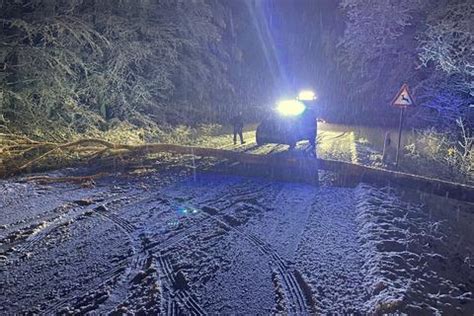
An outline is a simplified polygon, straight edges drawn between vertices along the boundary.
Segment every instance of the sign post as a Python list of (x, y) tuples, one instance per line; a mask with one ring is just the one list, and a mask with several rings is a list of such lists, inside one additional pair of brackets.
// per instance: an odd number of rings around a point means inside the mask
[(404, 112), (405, 107), (401, 107), (400, 110), (399, 129), (398, 141), (396, 155), (396, 160), (395, 165), (398, 166), (401, 141), (402, 130), (403, 126)]
[(396, 155), (396, 162), (395, 164), (398, 168), (399, 156), (401, 143), (402, 127), (403, 129), (404, 112), (405, 108), (410, 107), (414, 107), (415, 105), (413, 97), (411, 95), (407, 84), (403, 84), (401, 88), (392, 101), (390, 105), (400, 108), (400, 112), (399, 129), (398, 141)]

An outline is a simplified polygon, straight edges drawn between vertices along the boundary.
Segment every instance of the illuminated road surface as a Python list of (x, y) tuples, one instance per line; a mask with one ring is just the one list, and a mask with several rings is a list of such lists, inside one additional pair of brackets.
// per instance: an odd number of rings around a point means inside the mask
[[(441, 221), (420, 204), (404, 203), (392, 189), (376, 189), (365, 185), (355, 188), (315, 187), (301, 184), (274, 182), (270, 180), (207, 174), (192, 176), (181, 172), (164, 171), (140, 176), (116, 176), (99, 180), (94, 188), (63, 184), (43, 185), (9, 182), (0, 182), (0, 219), (1, 281), (0, 314), (35, 313), (131, 313), (177, 315), (232, 314), (291, 314), (388, 312), (398, 310), (414, 314), (424, 311), (457, 314), (474, 312), (472, 293), (474, 281), (471, 243), (460, 235), (448, 221)], [(459, 222), (472, 222), (472, 215), (457, 212)]]

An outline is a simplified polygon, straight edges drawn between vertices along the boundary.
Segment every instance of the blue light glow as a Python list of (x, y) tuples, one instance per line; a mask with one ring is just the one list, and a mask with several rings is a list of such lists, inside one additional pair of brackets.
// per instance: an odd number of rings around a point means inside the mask
[(172, 230), (173, 229), (174, 229), (178, 228), (180, 223), (178, 219), (172, 219), (167, 221), (167, 228)]
[(180, 206), (176, 206), (176, 211), (178, 214), (178, 216), (184, 216), (197, 215), (199, 212), (200, 211), (196, 208), (191, 206), (185, 205), (178, 205)]

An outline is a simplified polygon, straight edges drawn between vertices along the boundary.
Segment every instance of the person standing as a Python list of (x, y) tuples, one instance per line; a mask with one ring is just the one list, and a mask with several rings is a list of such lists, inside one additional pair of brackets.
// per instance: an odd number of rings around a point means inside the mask
[(389, 164), (393, 159), (394, 161), (394, 156), (396, 155), (395, 150), (397, 149), (392, 146), (392, 143), (391, 136), (390, 132), (386, 132), (385, 134), (384, 141), (382, 157), (382, 162), (386, 164)]
[(242, 112), (240, 111), (237, 115), (232, 118), (231, 122), (233, 126), (233, 141), (235, 146), (237, 142), (237, 135), (239, 135), (241, 144), (245, 144), (245, 142), (243, 139), (243, 125), (244, 127)]

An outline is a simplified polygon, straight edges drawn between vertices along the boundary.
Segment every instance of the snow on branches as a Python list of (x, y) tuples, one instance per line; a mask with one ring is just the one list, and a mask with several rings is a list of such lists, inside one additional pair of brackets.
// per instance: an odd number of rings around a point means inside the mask
[(400, 0), (365, 1), (359, 0), (343, 0), (340, 7), (346, 14), (346, 29), (339, 45), (339, 61), (347, 71), (348, 90), (353, 93), (348, 95), (349, 101), (356, 100), (364, 106), (366, 102), (385, 103), (393, 96), (394, 86), (398, 86), (403, 82), (408, 82), (416, 96), (417, 102), (420, 107), (417, 118), (422, 118), (426, 124), (434, 124), (440, 128), (457, 129), (456, 120), (466, 114), (468, 105), (473, 103), (474, 91), (474, 25), (472, 21), (474, 6), (473, 2), (456, 0), (438, 1), (419, 0), (415, 1)]
[(437, 68), (449, 74), (458, 74), (464, 77), (464, 89), (466, 89), (474, 97), (474, 25), (473, 21), (474, 15), (474, 3), (467, 1), (459, 1), (440, 8), (428, 19), (426, 32), (421, 33), (419, 47), (420, 52), (419, 55), (422, 65), (427, 66), (431, 61), (435, 64)]

